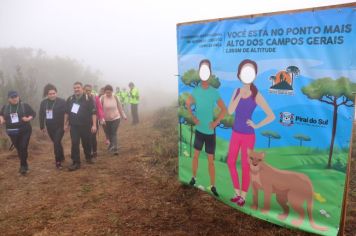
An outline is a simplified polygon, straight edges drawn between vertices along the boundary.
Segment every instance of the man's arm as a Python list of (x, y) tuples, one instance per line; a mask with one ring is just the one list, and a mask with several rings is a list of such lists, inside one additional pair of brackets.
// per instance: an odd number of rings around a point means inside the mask
[(92, 116), (92, 120), (93, 124), (91, 130), (92, 133), (96, 133), (97, 129), (97, 118), (96, 114), (93, 114)]
[(196, 115), (195, 117), (191, 108), (191, 105), (195, 103), (194, 99), (190, 94), (186, 101), (186, 106), (190, 115), (192, 118), (193, 122), (197, 125), (201, 122), (197, 119)]
[(215, 128), (225, 116), (227, 112), (227, 109), (222, 99), (220, 98), (217, 103), (219, 108), (220, 108), (220, 110), (219, 114), (217, 118), (214, 122), (212, 122), (210, 126), (212, 126), (209, 128), (215, 129)]

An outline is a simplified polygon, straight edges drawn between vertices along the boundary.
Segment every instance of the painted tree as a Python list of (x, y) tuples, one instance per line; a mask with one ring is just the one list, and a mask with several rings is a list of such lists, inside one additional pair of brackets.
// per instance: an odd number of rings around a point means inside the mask
[(297, 134), (293, 136), (295, 139), (299, 140), (300, 144), (300, 146), (302, 146), (302, 142), (305, 141), (311, 141), (311, 138), (309, 136), (302, 134)]
[(194, 133), (193, 126), (195, 125), (190, 114), (189, 114), (188, 110), (183, 107), (179, 107), (178, 114), (179, 114), (180, 132), (180, 152), (182, 152), (181, 148), (182, 146), (182, 124), (188, 125), (190, 128), (190, 146), (189, 144), (190, 150), (190, 158), (192, 155), (192, 148), (191, 150), (193, 134)]
[(190, 95), (190, 93), (185, 92), (180, 95), (178, 100), (179, 102), (179, 108), (178, 110), (180, 135), (179, 140), (180, 138), (180, 153), (182, 153), (182, 124), (185, 124), (190, 126), (191, 135), (190, 138), (190, 157), (191, 155), (191, 150), (193, 131), (193, 126), (195, 125), (186, 107), (186, 101)]
[[(234, 120), (234, 115), (232, 114), (233, 115), (226, 114), (222, 120), (220, 122), (217, 127), (224, 129), (227, 129), (232, 128)], [(219, 106), (218, 108), (217, 106), (214, 110), (214, 120), (216, 120), (217, 119), (220, 112)]]
[(270, 148), (271, 144), (271, 139), (281, 139), (281, 136), (276, 132), (270, 130), (266, 130), (266, 131), (261, 132), (261, 135), (268, 138), (268, 148)]
[(356, 91), (356, 84), (351, 82), (348, 78), (342, 77), (335, 80), (328, 78), (321, 78), (314, 81), (307, 86), (302, 88), (302, 92), (310, 99), (317, 100), (328, 105), (332, 106), (333, 110), (332, 133), (331, 137), (329, 154), (327, 168), (331, 168), (332, 157), (333, 153), (335, 137), (337, 129), (338, 110), (339, 106), (354, 107), (352, 91)]
[[(197, 70), (191, 69), (184, 73), (184, 74), (181, 78), (182, 82), (186, 85), (193, 88), (197, 87), (200, 83), (201, 81)], [(212, 74), (209, 79), (209, 85), (210, 85), (215, 88), (219, 88), (221, 84), (219, 80), (216, 76)]]
[(294, 78), (296, 78), (300, 75), (300, 71), (298, 67), (294, 66), (290, 66), (286, 68), (286, 72), (291, 74), (292, 76), (292, 82), (291, 86), (293, 87)]

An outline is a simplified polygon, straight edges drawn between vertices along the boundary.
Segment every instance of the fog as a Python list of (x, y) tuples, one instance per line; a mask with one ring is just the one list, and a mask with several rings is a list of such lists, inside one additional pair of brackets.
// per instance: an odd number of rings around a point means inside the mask
[[(278, 11), (330, 5), (346, 3), (351, 1), (323, 0), (310, 1), (306, 0), (298, 1), (272, 0), (265, 4), (260, 3), (264, 1), (251, 0), (247, 2), (240, 0), (203, 1), (199, 0), (193, 1), (184, 0), (176, 1), (148, 1), (144, 0), (116, 1), (60, 0), (56, 1), (36, 0), (0, 0), (0, 48), (14, 47), (19, 48), (26, 47), (43, 50), (50, 56), (70, 57), (95, 70), (101, 71), (100, 80), (110, 83), (115, 86), (126, 87), (130, 81), (134, 82), (140, 90), (145, 108), (151, 108), (166, 105), (173, 104), (177, 97), (177, 66), (176, 43), (176, 24), (181, 22)], [(60, 81), (50, 81), (55, 84)]]

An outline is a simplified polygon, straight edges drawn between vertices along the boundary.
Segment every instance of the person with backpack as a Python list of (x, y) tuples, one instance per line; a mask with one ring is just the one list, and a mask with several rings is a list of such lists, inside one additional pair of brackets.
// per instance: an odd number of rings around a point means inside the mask
[[(97, 121), (96, 126), (99, 127), (99, 122), (104, 122), (104, 120), (102, 106), (100, 102), (99, 94), (96, 94), (94, 91), (93, 93), (92, 86), (88, 84), (84, 86), (85, 93), (91, 98), (95, 106), (96, 110)], [(93, 158), (97, 158), (97, 134), (99, 129), (97, 129), (97, 132), (91, 134), (91, 141), (90, 146), (91, 150), (91, 154)]]
[(39, 118), (40, 128), (43, 133), (47, 132), (49, 136), (53, 143), (54, 149), (55, 161), (55, 165), (57, 169), (62, 169), (62, 163), (64, 160), (64, 153), (62, 143), (62, 139), (64, 135), (64, 116), (66, 108), (66, 102), (64, 99), (57, 97), (57, 90), (55, 86), (51, 84), (47, 84), (44, 88), (43, 95), (46, 98), (40, 103)]
[(0, 125), (6, 124), (6, 130), (7, 134), (10, 138), (12, 143), (16, 149), (20, 160), (20, 167), (19, 172), (24, 176), (28, 171), (28, 165), (27, 161), (28, 157), (28, 147), (30, 139), (32, 132), (32, 127), (30, 121), (34, 119), (36, 115), (35, 111), (27, 104), (22, 102), (17, 91), (8, 91), (8, 104), (3, 106), (0, 112)]
[(110, 85), (106, 85), (104, 89), (105, 93), (101, 98), (101, 103), (103, 108), (104, 114), (105, 124), (104, 128), (106, 135), (109, 139), (110, 144), (109, 145), (108, 150), (115, 155), (118, 155), (118, 147), (117, 132), (120, 122), (121, 117), (125, 119), (126, 120), (127, 118), (125, 112), (123, 111), (121, 103), (117, 96), (116, 97), (113, 93), (113, 87)]
[(74, 95), (70, 96), (67, 100), (66, 105), (66, 109), (64, 121), (64, 130), (66, 131), (70, 128), (70, 133), (72, 145), (71, 148), (71, 156), (73, 163), (69, 168), (69, 171), (74, 171), (80, 168), (80, 151), (79, 146), (81, 141), (85, 156), (86, 162), (89, 164), (93, 164), (91, 152), (90, 143), (91, 133), (95, 133), (97, 129), (96, 122), (97, 124), (96, 111), (93, 101), (89, 96), (84, 93), (83, 86), (81, 82), (75, 82), (73, 86), (74, 91)]

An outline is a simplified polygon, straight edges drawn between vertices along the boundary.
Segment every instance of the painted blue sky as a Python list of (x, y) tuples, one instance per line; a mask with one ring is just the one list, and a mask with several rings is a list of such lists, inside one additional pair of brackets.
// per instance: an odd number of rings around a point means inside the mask
[[(206, 58), (211, 59), (213, 70), (216, 74), (223, 73), (227, 76), (230, 71), (231, 76), (222, 77), (222, 79), (229, 79), (236, 78), (236, 69), (240, 61), (247, 58), (258, 61), (259, 71), (263, 71), (269, 69), (283, 69), (288, 64), (293, 64), (299, 67), (303, 71), (304, 75), (313, 78), (318, 78), (326, 76), (345, 76), (356, 82), (356, 49), (355, 45), (356, 37), (356, 24), (352, 25), (356, 20), (356, 12), (350, 8), (345, 8), (341, 10), (335, 9), (312, 12), (296, 13), (244, 19), (228, 20), (207, 23), (179, 26), (177, 35), (178, 39), (178, 52), (179, 74), (183, 74), (188, 69), (197, 67), (201, 59)], [(246, 40), (261, 39), (265, 41), (269, 38), (297, 38), (302, 37), (304, 41), (303, 45), (275, 46), (269, 46), (265, 45), (261, 47), (276, 47), (276, 53), (225, 53), (226, 45), (228, 40), (228, 32), (239, 32), (245, 30), (266, 30), (269, 35), (258, 37), (248, 37), (232, 38), (232, 40)], [(218, 48), (200, 48), (193, 44), (187, 44), (181, 37), (189, 35), (199, 35), (209, 33), (218, 33), (223, 35), (222, 47)], [(322, 32), (325, 26), (333, 26), (333, 30), (337, 25), (342, 31), (342, 25), (351, 24), (351, 32), (347, 33), (322, 33), (298, 34), (286, 33), (288, 28), (312, 27), (319, 26)], [(305, 40), (310, 37), (330, 37), (343, 37), (343, 43), (331, 45), (308, 45)], [(280, 36), (271, 36), (271, 29), (284, 28), (284, 34)]]
[[(276, 146), (292, 146), (299, 144), (292, 136), (298, 133), (308, 134), (313, 140), (304, 144), (307, 146), (325, 148), (330, 144), (333, 108), (329, 105), (318, 101), (308, 99), (301, 91), (302, 87), (306, 86), (316, 79), (327, 77), (334, 79), (344, 76), (356, 83), (356, 44), (355, 26), (351, 24), (356, 22), (356, 12), (348, 8), (340, 10), (336, 9), (313, 12), (296, 13), (254, 18), (229, 20), (199, 24), (187, 25), (178, 27), (178, 47), (179, 75), (182, 76), (188, 69), (197, 69), (200, 61), (208, 57), (212, 64), (212, 71), (221, 81), (219, 92), (227, 107), (234, 90), (242, 86), (236, 77), (237, 66), (242, 60), (248, 58), (256, 61), (258, 66), (258, 74), (255, 84), (274, 112), (277, 120), (255, 132), (258, 136), (256, 146), (261, 148), (266, 146), (266, 141), (259, 133), (264, 130), (278, 131), (283, 138), (272, 143)], [(235, 32), (265, 29), (269, 33), (273, 29), (282, 28), (286, 32), (288, 28), (313, 27), (318, 26), (322, 29), (326, 26), (339, 27), (340, 31), (348, 24), (352, 25), (348, 32), (328, 34), (324, 33), (300, 35), (283, 35), (276, 37), (271, 35), (258, 37), (245, 37), (240, 39), (262, 39), (265, 44), (267, 38), (285, 38), (302, 37), (304, 41), (303, 45), (271, 46), (277, 48), (275, 53), (225, 53), (228, 32)], [(300, 69), (300, 74), (294, 81), (294, 96), (271, 94), (269, 90), (271, 83), (269, 77), (293, 65)], [(353, 109), (343, 106), (338, 109), (337, 135), (335, 143), (339, 148), (347, 146), (350, 138), (351, 126), (353, 115)], [(313, 127), (301, 124), (288, 127), (282, 126), (279, 122), (279, 112), (290, 112), (296, 115), (313, 118), (330, 120), (327, 126), (320, 127)], [(223, 39), (222, 47), (214, 48), (202, 48), (193, 44), (188, 44), (181, 38), (190, 35), (212, 34), (213, 33), (221, 34)], [(330, 45), (307, 45), (306, 40), (310, 37), (343, 37), (343, 43)], [(263, 119), (265, 115), (261, 109), (257, 108), (253, 116), (255, 123)], [(231, 130), (219, 130), (217, 135), (229, 141)], [(191, 88), (179, 81), (179, 92), (191, 92)]]

